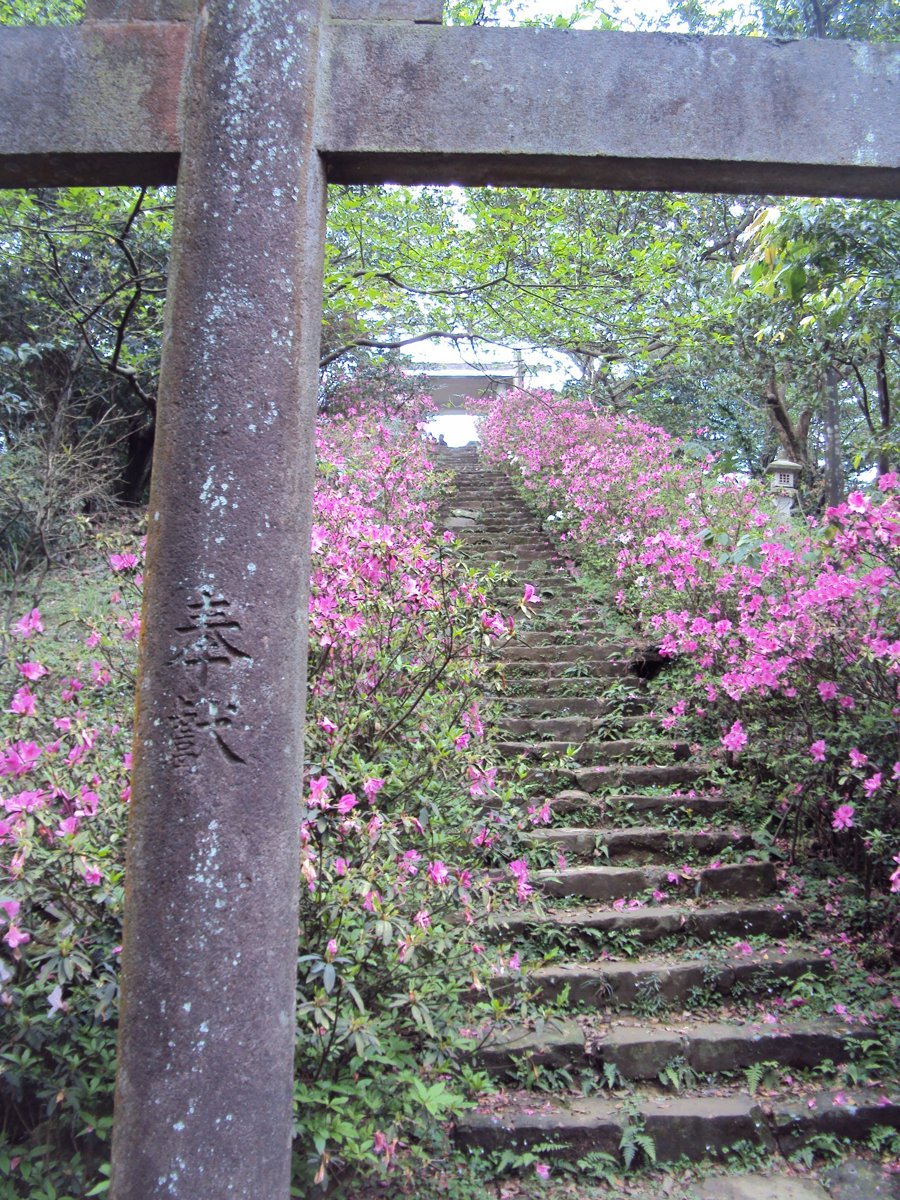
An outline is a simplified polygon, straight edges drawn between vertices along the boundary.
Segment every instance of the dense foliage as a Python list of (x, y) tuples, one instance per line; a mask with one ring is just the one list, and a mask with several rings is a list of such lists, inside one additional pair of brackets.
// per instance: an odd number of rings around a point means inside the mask
[(489, 461), (508, 463), (532, 503), (576, 550), (588, 573), (681, 669), (666, 675), (670, 703), (662, 724), (689, 737), (717, 740), (765, 801), (770, 830), (816, 837), (819, 849), (856, 862), (872, 887), (900, 891), (900, 495), (896, 474), (883, 474), (872, 491), (852, 491), (844, 503), (828, 509), (822, 519), (784, 521), (764, 490), (743, 478), (719, 474), (711, 454), (643, 422), (595, 412), (588, 403), (512, 392), (489, 404), (481, 433)]
[[(524, 874), (482, 871), (513, 834), (479, 704), (488, 647), (510, 627), (489, 601), (494, 579), (475, 575), (431, 527), (441, 483), (410, 420), (368, 411), (333, 420), (319, 432), (311, 616), (311, 701), (307, 785), (301, 808), (304, 882), (298, 991), (297, 1099), (305, 1114), (297, 1150), (297, 1177), (324, 1180), (334, 1171), (389, 1167), (398, 1143), (413, 1143), (421, 1155), (441, 1143), (443, 1125), (480, 1081), (468, 1063), (472, 1044), (463, 1033), (489, 995), (490, 978), (510, 967), (479, 943), (476, 922), (485, 908), (523, 891)], [(106, 547), (106, 562), (68, 573), (60, 588), (16, 621), (3, 678), (8, 735), (1, 748), (0, 1002), (4, 1016), (0, 1095), (6, 1151), (0, 1157), (0, 1191), (32, 1200), (65, 1183), (69, 1195), (86, 1195), (105, 1156), (111, 1113), (135, 642), (140, 623), (141, 549), (125, 537)]]

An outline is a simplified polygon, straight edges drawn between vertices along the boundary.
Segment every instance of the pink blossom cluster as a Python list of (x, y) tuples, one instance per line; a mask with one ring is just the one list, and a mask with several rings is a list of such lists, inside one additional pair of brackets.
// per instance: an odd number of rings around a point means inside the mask
[[(596, 410), (586, 401), (514, 391), (485, 402), (480, 438), (488, 461), (510, 465), (533, 503), (564, 544), (574, 544), (584, 564), (616, 582), (618, 606), (669, 656), (692, 668), (691, 678), (663, 718), (664, 728), (717, 719), (720, 744), (733, 756), (790, 755), (794, 797), (820, 799), (832, 829), (839, 834), (868, 824), (896, 833), (900, 716), (900, 491), (896, 474), (883, 474), (870, 494), (856, 489), (819, 521), (784, 521), (760, 484), (717, 474), (714, 457), (634, 417)], [(764, 742), (754, 743), (754, 721), (767, 730)], [(866, 764), (849, 748), (866, 744)]]

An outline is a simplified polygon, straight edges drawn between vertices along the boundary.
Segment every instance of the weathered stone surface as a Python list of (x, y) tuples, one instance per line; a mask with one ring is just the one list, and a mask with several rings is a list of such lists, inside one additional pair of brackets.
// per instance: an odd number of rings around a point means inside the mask
[(613, 1030), (597, 1049), (598, 1064), (613, 1064), (626, 1079), (655, 1079), (670, 1060), (683, 1053), (683, 1042), (680, 1035), (648, 1027), (634, 1027), (626, 1026)]
[(554, 998), (568, 986), (570, 1002), (599, 1006), (610, 1004), (631, 1005), (643, 995), (669, 1003), (683, 1002), (694, 989), (708, 989), (727, 995), (738, 985), (751, 990), (774, 985), (781, 985), (809, 971), (820, 974), (827, 969), (827, 961), (801, 951), (789, 951), (767, 958), (763, 955), (730, 957), (723, 962), (699, 959), (647, 960), (597, 963), (562, 963), (540, 968), (530, 973), (529, 980), (543, 997)]
[(736, 1026), (724, 1023), (703, 1025), (685, 1035), (685, 1056), (689, 1065), (698, 1072), (714, 1072), (741, 1069), (755, 1062), (775, 1061), (787, 1066), (798, 1068), (814, 1066), (826, 1058), (839, 1063), (847, 1057), (849, 1041), (860, 1036), (862, 1031), (826, 1021), (805, 1023), (797, 1022), (775, 1027), (764, 1025)]
[(658, 1162), (671, 1162), (683, 1157), (694, 1159), (727, 1153), (740, 1141), (774, 1150), (774, 1142), (759, 1105), (750, 1096), (701, 1097), (686, 1096), (642, 1104), (640, 1108), (646, 1132), (653, 1138)]
[(672, 905), (661, 905), (618, 911), (607, 909), (583, 909), (552, 912), (544, 919), (521, 913), (492, 919), (496, 925), (512, 932), (523, 931), (533, 926), (550, 924), (576, 931), (581, 928), (629, 934), (645, 944), (673, 934), (703, 939), (719, 935), (742, 937), (752, 934), (765, 934), (782, 937), (799, 927), (800, 909), (796, 904), (752, 903), (728, 903), (699, 908), (682, 908)]
[(575, 774), (578, 785), (586, 791), (595, 792), (605, 788), (623, 785), (629, 787), (663, 787), (695, 783), (707, 773), (707, 768), (698, 764), (683, 763), (672, 765), (649, 764), (619, 764), (609, 767), (590, 767), (577, 770)]
[(900, 1174), (886, 1172), (870, 1161), (859, 1159), (851, 1159), (823, 1173), (823, 1181), (831, 1200), (900, 1200)]
[(446, 529), (462, 529), (471, 527), (475, 525), (475, 520), (467, 517), (454, 516), (445, 519), (443, 524)]
[(848, 1088), (841, 1092), (822, 1092), (813, 1097), (814, 1104), (811, 1108), (806, 1098), (794, 1099), (774, 1104), (770, 1119), (781, 1150), (786, 1154), (820, 1133), (859, 1140), (878, 1125), (900, 1128), (900, 1095), (886, 1096), (883, 1092), (857, 1088)]
[(550, 1021), (535, 1030), (510, 1029), (497, 1031), (475, 1054), (480, 1066), (495, 1075), (508, 1075), (517, 1071), (523, 1063), (538, 1067), (569, 1068), (587, 1065), (584, 1032), (576, 1021)]
[(407, 21), (428, 24), (442, 24), (442, 0), (329, 0), (329, 15), (332, 20), (397, 21)]
[(344, 25), (332, 29), (328, 58), (330, 86), (321, 108), (318, 137), (333, 181), (616, 187), (814, 194), (896, 195), (900, 184), (900, 127), (891, 115), (897, 111), (897, 48), (887, 45), (861, 47), (828, 39), (786, 42), (746, 38), (695, 38), (664, 34), (413, 27), (397, 31)]
[[(513, 1106), (496, 1112), (467, 1114), (459, 1124), (457, 1138), (465, 1145), (496, 1149), (514, 1146), (523, 1149), (551, 1140), (560, 1145), (560, 1152), (574, 1157), (590, 1150), (608, 1153), (619, 1158), (623, 1131), (635, 1119), (617, 1102), (591, 1098), (574, 1100), (565, 1106), (553, 1106), (536, 1098), (534, 1104)], [(660, 1163), (686, 1157), (692, 1160), (726, 1152), (738, 1142), (769, 1146), (771, 1139), (758, 1105), (748, 1097), (722, 1097), (710, 1098), (687, 1096), (656, 1101), (646, 1100), (638, 1105), (637, 1116), (653, 1140)]]
[[(421, 10), (405, 0), (385, 0), (374, 10), (366, 1), (364, 16), (402, 16), (402, 21), (336, 20), (326, 24), (321, 70), (328, 82), (320, 97), (316, 138), (332, 181), (537, 185), (893, 196), (900, 190), (900, 132), (895, 121), (898, 49), (890, 44), (866, 46), (817, 39), (794, 42), (650, 34), (443, 27), (403, 23)], [(174, 182), (178, 151), (175, 129), (184, 41), (169, 42), (165, 64), (148, 62), (166, 22), (115, 20), (129, 29), (129, 40), (93, 39), (83, 28), (3, 29), (0, 41), (0, 185)], [(166, 15), (180, 0), (139, 0)], [(362, 11), (363, 0), (336, 0), (348, 17)], [(123, 97), (122, 67), (134, 73)], [(61, 105), (57, 78), (73, 106)], [(75, 80), (94, 81), (80, 97)], [(148, 85), (136, 94), (134, 83), (143, 77)], [(167, 83), (158, 91), (152, 85), (162, 74)]]
[(719, 853), (727, 847), (748, 845), (752, 840), (746, 834), (735, 836), (729, 831), (718, 830), (681, 832), (667, 827), (633, 827), (625, 829), (612, 829), (596, 827), (566, 827), (538, 829), (526, 836), (526, 840), (538, 844), (551, 845), (571, 855), (592, 857), (599, 845), (612, 862), (623, 857), (646, 863), (662, 860), (671, 862), (672, 858), (690, 852), (713, 855)]
[(816, 1183), (781, 1174), (767, 1175), (716, 1176), (697, 1185), (695, 1193), (697, 1200), (829, 1200), (828, 1193)]
[[(556, 896), (576, 895), (595, 900), (609, 900), (633, 896), (641, 892), (658, 888), (670, 888), (667, 869), (656, 867), (637, 868), (608, 866), (580, 866), (556, 870), (543, 870), (534, 873), (535, 884), (547, 895)], [(772, 863), (726, 864), (714, 869), (709, 867), (697, 873), (695, 887), (699, 886), (700, 894), (713, 894), (749, 898), (766, 894), (774, 889), (776, 882), (775, 868)]]
[(744, 864), (727, 864), (717, 868), (709, 867), (700, 871), (700, 893), (750, 898), (774, 891), (777, 885), (777, 873), (773, 863), (746, 863)]
[(197, 0), (85, 0), (85, 21), (164, 21), (193, 20), (198, 7)]
[(558, 1142), (568, 1151), (576, 1154), (597, 1151), (617, 1156), (623, 1128), (615, 1105), (604, 1101), (588, 1100), (564, 1109), (536, 1099), (534, 1106), (528, 1110), (502, 1109), (498, 1112), (466, 1114), (457, 1127), (456, 1139), (461, 1145), (492, 1150), (513, 1147), (524, 1149), (550, 1141)]
[(634, 895), (652, 886), (652, 882), (646, 873), (638, 869), (609, 867), (580, 867), (557, 871), (547, 870), (533, 873), (534, 883), (546, 894), (552, 896), (564, 896), (575, 895), (594, 900), (611, 900), (621, 897)]
[(189, 22), (112, 21), (61, 28), (0, 28), (0, 187), (51, 184), (175, 183), (180, 149), (178, 102), (191, 28)]

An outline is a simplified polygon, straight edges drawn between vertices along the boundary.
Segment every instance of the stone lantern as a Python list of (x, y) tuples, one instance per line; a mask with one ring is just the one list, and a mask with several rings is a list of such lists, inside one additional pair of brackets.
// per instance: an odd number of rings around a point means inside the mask
[(789, 517), (798, 499), (798, 483), (802, 468), (801, 464), (792, 461), (785, 457), (784, 452), (780, 451), (779, 455), (766, 467), (766, 472), (770, 477), (771, 486), (774, 493), (776, 507), (783, 516)]

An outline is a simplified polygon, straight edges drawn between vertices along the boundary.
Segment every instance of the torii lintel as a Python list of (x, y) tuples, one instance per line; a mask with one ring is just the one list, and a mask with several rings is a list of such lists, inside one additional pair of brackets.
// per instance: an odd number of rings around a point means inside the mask
[[(900, 194), (900, 46), (819, 40), (792, 41), (647, 33), (440, 27), (433, 0), (334, 0), (320, 39), (314, 140), (330, 182), (548, 186), (894, 197)], [(118, 0), (95, 0), (87, 22), (75, 27), (0, 29), (0, 186), (175, 183), (181, 143), (181, 92), (191, 27), (191, 0), (143, 0), (127, 9)]]

